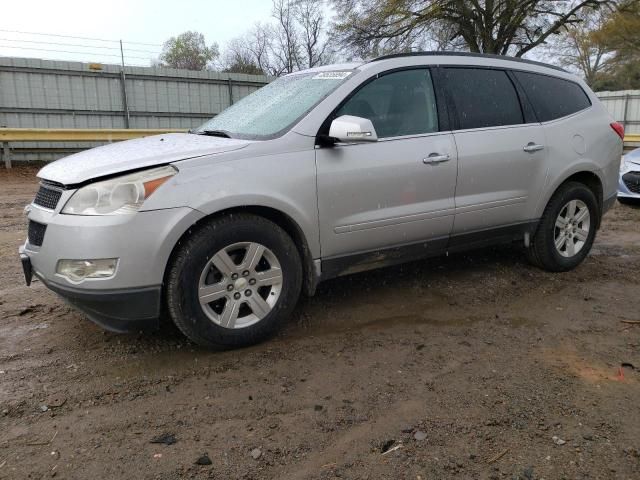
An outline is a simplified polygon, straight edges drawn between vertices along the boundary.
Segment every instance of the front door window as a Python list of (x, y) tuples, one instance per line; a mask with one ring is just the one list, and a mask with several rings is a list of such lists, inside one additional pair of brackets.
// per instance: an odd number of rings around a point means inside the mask
[(429, 69), (412, 69), (383, 75), (368, 83), (356, 92), (338, 111), (336, 116), (351, 115), (366, 118), (372, 121), (379, 138), (385, 138), (433, 133), (438, 131), (438, 119), (434, 89)]

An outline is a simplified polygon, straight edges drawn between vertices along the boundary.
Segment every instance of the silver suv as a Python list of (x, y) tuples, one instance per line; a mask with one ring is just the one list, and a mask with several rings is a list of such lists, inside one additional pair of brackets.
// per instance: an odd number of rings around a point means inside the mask
[(499, 242), (522, 242), (530, 261), (551, 272), (574, 269), (588, 254), (603, 214), (616, 199), (623, 133), (584, 82), (559, 69), (535, 62), (474, 54), (422, 53), (382, 57), (366, 63), (327, 66), (287, 75), (247, 97), (191, 133), (161, 135), (104, 146), (67, 157), (44, 167), (38, 174), (42, 184), (28, 211), (28, 241), (19, 249), (28, 283), (33, 275), (104, 328), (119, 332), (157, 327), (162, 317), (169, 317), (189, 339), (205, 346), (244, 346), (269, 336), (291, 313), (302, 290), (311, 296), (321, 280), (388, 265)]

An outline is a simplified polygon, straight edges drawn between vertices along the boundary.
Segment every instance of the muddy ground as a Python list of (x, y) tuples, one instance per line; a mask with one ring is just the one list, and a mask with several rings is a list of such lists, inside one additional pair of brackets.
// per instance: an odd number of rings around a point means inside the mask
[[(314, 298), (303, 301), (285, 330), (273, 340), (245, 350), (210, 352), (194, 347), (172, 330), (145, 336), (105, 333), (36, 282), (29, 289), (24, 284), (16, 249), (26, 236), (23, 209), (36, 192), (35, 169), (22, 167), (0, 172), (0, 478), (149, 479), (210, 478), (279, 479), (378, 478), (399, 479), (483, 478), (496, 479), (640, 479), (640, 372), (622, 363), (640, 368), (640, 325), (626, 322), (640, 321), (640, 208), (618, 205), (607, 215), (591, 255), (575, 272), (548, 274), (526, 264), (519, 248), (506, 247), (441, 258), (338, 279), (322, 285)], [(165, 433), (174, 437), (170, 445), (150, 443)], [(212, 465), (194, 464), (205, 453)]]

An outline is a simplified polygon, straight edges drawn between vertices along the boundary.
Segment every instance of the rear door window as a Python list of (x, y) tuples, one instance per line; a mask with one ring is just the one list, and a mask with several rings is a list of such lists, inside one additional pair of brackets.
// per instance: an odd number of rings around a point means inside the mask
[(457, 116), (459, 129), (472, 129), (521, 124), (524, 122), (520, 101), (515, 88), (506, 72), (501, 70), (472, 68), (445, 68), (445, 79)]
[(591, 104), (588, 96), (579, 85), (571, 81), (549, 76), (527, 72), (513, 72), (524, 90), (529, 100), (532, 104), (537, 117), (540, 122), (544, 122), (564, 117), (588, 108)]

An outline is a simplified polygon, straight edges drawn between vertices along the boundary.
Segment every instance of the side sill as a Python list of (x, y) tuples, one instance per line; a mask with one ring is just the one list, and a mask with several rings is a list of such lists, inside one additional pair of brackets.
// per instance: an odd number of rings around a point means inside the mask
[(368, 251), (328, 258), (321, 261), (321, 281), (341, 276), (394, 265), (428, 258), (442, 255), (449, 252), (453, 253), (465, 251), (488, 246), (523, 241), (526, 233), (534, 235), (540, 220), (534, 220), (488, 229), (463, 233), (441, 238)]
[(439, 255), (445, 253), (448, 241), (447, 236), (443, 238), (387, 248), (334, 257), (322, 260), (322, 273), (321, 280), (324, 280), (336, 277), (365, 271), (378, 268), (389, 266)]

